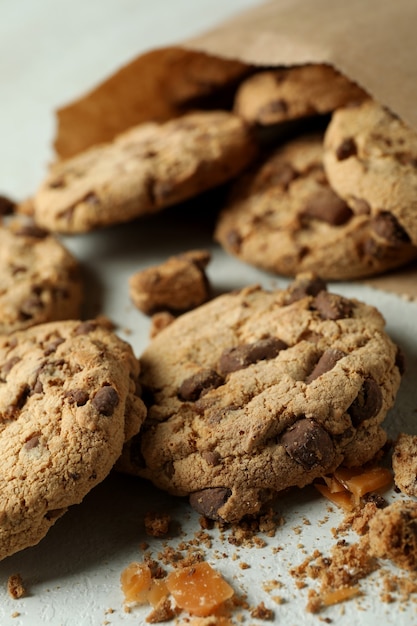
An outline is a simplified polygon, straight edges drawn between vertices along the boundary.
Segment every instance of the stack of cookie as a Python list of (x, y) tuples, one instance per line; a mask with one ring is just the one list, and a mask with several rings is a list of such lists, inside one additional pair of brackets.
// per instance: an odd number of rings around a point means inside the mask
[[(197, 110), (163, 123), (151, 122), (130, 129), (108, 143), (95, 146), (52, 167), (31, 202), (17, 208), (22, 213), (29, 213), (35, 224), (29, 228), (19, 220), (0, 227), (0, 271), (4, 277), (0, 298), (0, 445), (5, 453), (1, 479), (4, 497), (0, 535), (0, 558), (39, 541), (54, 521), (109, 473), (112, 467), (145, 477), (174, 495), (189, 495), (193, 506), (208, 517), (231, 522), (259, 513), (275, 494), (292, 486), (303, 486), (343, 465), (352, 466), (368, 462), (386, 442), (382, 421), (394, 401), (403, 369), (397, 348), (384, 330), (384, 319), (373, 307), (329, 293), (322, 279), (352, 279), (384, 272), (417, 258), (417, 136), (398, 119), (371, 99), (363, 90), (328, 66), (311, 65), (255, 73), (239, 85), (232, 110)], [(198, 250), (167, 262), (163, 269), (164, 280), (154, 298), (138, 293), (134, 299), (145, 313), (170, 306), (164, 298), (182, 281), (175, 308), (181, 310), (194, 280), (200, 281), (198, 293), (185, 308), (203, 304), (177, 319), (170, 315), (138, 361), (131, 346), (100, 321), (81, 322), (82, 288), (78, 264), (56, 235), (83, 233), (140, 218), (227, 183), (231, 188), (225, 205), (220, 209), (214, 235), (226, 251), (251, 264), (276, 274), (299, 277), (288, 289), (269, 292), (255, 286), (205, 302), (211, 296), (203, 270), (210, 257)], [(149, 289), (156, 275), (153, 270), (132, 280), (133, 289)]]
[[(262, 72), (246, 80), (237, 92), (235, 110), (254, 127), (281, 129), (304, 119), (304, 124), (299, 126), (297, 136), (270, 150), (268, 155), (242, 179), (235, 184), (227, 204), (219, 218), (215, 234), (216, 238), (227, 251), (248, 263), (278, 274), (292, 276), (301, 271), (315, 271), (324, 279), (347, 280), (374, 275), (405, 265), (417, 256), (417, 169), (417, 135), (394, 115), (371, 99), (358, 87), (327, 66), (310, 66)], [(321, 119), (324, 123), (322, 130), (308, 130)], [(330, 122), (321, 116), (331, 114)]]

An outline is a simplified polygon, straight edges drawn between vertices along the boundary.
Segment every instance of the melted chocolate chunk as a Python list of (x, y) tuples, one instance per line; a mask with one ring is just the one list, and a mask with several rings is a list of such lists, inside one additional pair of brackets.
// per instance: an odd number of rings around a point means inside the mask
[(219, 365), (220, 372), (225, 374), (239, 370), (244, 368), (261, 360), (267, 360), (275, 358), (280, 351), (288, 348), (287, 344), (279, 339), (271, 336), (270, 338), (259, 340), (255, 342), (225, 349), (220, 358)]
[(217, 511), (226, 503), (232, 492), (227, 488), (217, 487), (215, 488), (208, 488), (190, 494), (189, 499), (191, 506), (200, 514), (210, 519), (222, 521)]
[(393, 215), (390, 212), (384, 211), (375, 216), (370, 222), (371, 227), (377, 235), (391, 244), (396, 245), (404, 243), (410, 243), (410, 238), (408, 234)]
[(344, 139), (341, 144), (337, 147), (336, 152), (336, 157), (339, 161), (344, 160), (348, 158), (357, 154), (357, 146), (355, 140), (350, 137)]
[(334, 452), (333, 442), (328, 433), (314, 420), (305, 418), (296, 422), (285, 431), (281, 438), (281, 442), (289, 456), (306, 470), (310, 470), (318, 466), (322, 466), (324, 468), (332, 463)]
[(287, 189), (291, 182), (296, 179), (298, 175), (296, 171), (290, 163), (280, 163), (279, 166), (272, 167), (266, 171), (261, 181), (261, 188), (265, 188), (267, 186), (278, 186)]
[(212, 389), (216, 388), (223, 384), (224, 380), (216, 371), (209, 369), (203, 369), (183, 381), (179, 388), (178, 395), (181, 400), (188, 401), (196, 401), (203, 395)]
[(69, 404), (75, 404), (78, 406), (84, 406), (89, 399), (89, 394), (85, 390), (79, 389), (74, 389), (66, 392), (64, 396), (68, 400)]
[(339, 360), (345, 356), (345, 353), (337, 349), (330, 349), (325, 350), (316, 364), (312, 371), (306, 379), (306, 384), (308, 384), (319, 377), (326, 372), (331, 370)]
[(341, 296), (322, 291), (315, 297), (313, 306), (319, 313), (323, 320), (336, 320), (351, 317), (352, 313), (352, 303), (347, 299)]
[(112, 415), (115, 409), (119, 402), (119, 397), (115, 389), (111, 385), (107, 385), (98, 390), (92, 401), (92, 404), (97, 411), (101, 414), (108, 417)]
[(331, 188), (324, 188), (309, 199), (303, 211), (303, 215), (322, 221), (334, 226), (342, 225), (351, 219), (353, 212), (344, 200), (342, 200)]
[(351, 418), (353, 426), (357, 427), (365, 420), (373, 417), (378, 414), (382, 406), (382, 393), (380, 387), (373, 378), (368, 378), (364, 380), (361, 390), (358, 395), (349, 408), (348, 412)]
[(205, 460), (207, 464), (213, 467), (219, 465), (221, 460), (221, 455), (216, 451), (203, 451), (201, 457)]
[(36, 435), (32, 435), (29, 439), (28, 438), (24, 444), (24, 448), (26, 451), (30, 451), (30, 450), (35, 448), (39, 446), (40, 441), (40, 437), (38, 434), (34, 434)]

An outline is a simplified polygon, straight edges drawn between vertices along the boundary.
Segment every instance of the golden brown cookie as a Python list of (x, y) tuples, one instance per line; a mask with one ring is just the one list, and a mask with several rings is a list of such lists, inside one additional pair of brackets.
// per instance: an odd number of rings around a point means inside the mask
[(258, 166), (233, 184), (231, 194), (217, 221), (215, 237), (225, 250), (243, 261), (274, 273), (294, 277), (298, 272), (311, 271), (328, 280), (346, 280), (378, 274), (405, 264), (417, 256), (417, 248), (408, 242), (387, 239), (382, 236), (379, 228), (380, 220), (368, 213), (355, 213), (345, 201), (332, 190), (324, 172), (322, 134), (308, 134), (288, 141), (273, 152)]
[(396, 395), (401, 376), (397, 360), (397, 348), (385, 332), (383, 318), (374, 307), (327, 292), (323, 281), (304, 275), (286, 290), (266, 291), (256, 286), (221, 296), (179, 317), (153, 339), (141, 358), (141, 382), (148, 407), (148, 416), (140, 433), (125, 446), (118, 469), (151, 479), (158, 487), (178, 496), (189, 495), (192, 505), (205, 516), (235, 523), (246, 515), (256, 514), (279, 492), (293, 486), (301, 487), (335, 470), (339, 465), (358, 466), (371, 459), (384, 444), (386, 436), (381, 424)]
[(334, 112), (330, 123), (326, 130), (324, 142), (325, 149), (324, 164), (329, 183), (342, 198), (347, 201), (356, 214), (367, 214), (373, 217), (376, 229), (380, 237), (393, 245), (400, 245), (407, 243), (417, 244), (417, 133), (406, 125), (396, 116), (373, 100), (369, 99), (357, 106), (340, 109)]
[(82, 285), (80, 268), (78, 262), (59, 240), (40, 229), (20, 220), (15, 220), (8, 225), (0, 223), (0, 335), (46, 322), (64, 319), (79, 319), (82, 297)]
[(70, 505), (80, 502), (87, 493), (108, 474), (119, 455), (126, 439), (137, 433), (145, 415), (145, 407), (138, 394), (137, 379), (140, 367), (129, 345), (95, 322), (62, 321), (44, 324), (0, 338), (0, 446), (2, 461), (0, 473), (1, 494), (0, 537), (0, 559), (39, 542), (58, 518), (62, 516)]
[(235, 99), (234, 110), (249, 123), (265, 126), (302, 118), (326, 114), (350, 102), (361, 100), (366, 96), (365, 92), (355, 83), (347, 78), (331, 66), (323, 64), (309, 64), (304, 65), (261, 71), (245, 79), (237, 91)]
[(152, 213), (196, 195), (209, 188), (217, 186), (234, 177), (252, 161), (257, 151), (255, 143), (245, 124), (238, 116), (224, 110), (191, 113), (162, 124), (146, 123), (133, 128), (115, 138), (113, 142), (96, 146), (70, 159), (55, 164), (33, 199), (35, 222), (48, 230), (66, 233), (84, 232), (117, 223), (126, 222), (142, 215)]

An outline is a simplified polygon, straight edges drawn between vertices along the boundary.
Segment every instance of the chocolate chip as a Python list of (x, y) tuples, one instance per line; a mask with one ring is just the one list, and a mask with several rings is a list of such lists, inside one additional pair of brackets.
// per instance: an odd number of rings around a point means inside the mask
[(326, 284), (320, 277), (311, 276), (305, 277), (303, 276), (296, 279), (287, 289), (289, 296), (286, 301), (286, 304), (290, 304), (307, 296), (316, 296), (322, 291), (326, 291)]
[(341, 144), (337, 147), (336, 152), (336, 157), (339, 161), (344, 160), (348, 158), (357, 154), (357, 147), (356, 143), (354, 139), (350, 137), (343, 140)]
[(221, 460), (221, 456), (218, 452), (214, 451), (203, 451), (201, 455), (204, 460), (205, 460), (207, 464), (213, 467), (219, 465)]
[(208, 488), (190, 494), (189, 499), (191, 506), (200, 514), (210, 519), (221, 521), (222, 518), (219, 516), (218, 511), (228, 500), (232, 493), (230, 489), (221, 487), (217, 487), (215, 488)]
[(313, 308), (317, 310), (322, 318), (326, 320), (336, 320), (351, 317), (353, 309), (352, 308), (352, 303), (347, 299), (341, 296), (322, 291), (314, 298)]
[(61, 337), (59, 337), (50, 342), (44, 349), (44, 354), (47, 356), (54, 353), (60, 344), (61, 345), (65, 340)]
[(106, 385), (99, 389), (96, 394), (92, 400), (92, 404), (97, 411), (101, 414), (105, 416), (111, 416), (119, 402), (119, 397), (116, 391), (111, 385)]
[(1, 379), (5, 379), (14, 366), (21, 360), (21, 358), (16, 356), (9, 359), (5, 362), (1, 368)]
[(307, 385), (319, 377), (326, 372), (331, 370), (339, 360), (345, 356), (345, 353), (337, 349), (329, 349), (325, 350), (316, 364), (312, 371), (306, 379), (305, 381)]
[(377, 215), (371, 220), (370, 225), (373, 230), (378, 236), (392, 244), (395, 245), (403, 243), (410, 243), (410, 238), (408, 234), (393, 215), (390, 212), (384, 211)]
[(98, 325), (96, 322), (92, 321), (85, 321), (87, 322), (83, 322), (76, 328), (75, 333), (77, 335), (81, 335), (88, 334), (96, 329)]
[(219, 368), (221, 373), (225, 374), (242, 369), (261, 360), (267, 360), (275, 358), (280, 351), (287, 348), (287, 344), (276, 337), (270, 337), (249, 344), (245, 344), (235, 347), (225, 349), (220, 357), (219, 364)]
[(357, 427), (365, 420), (373, 417), (378, 414), (382, 406), (382, 393), (380, 387), (373, 378), (367, 378), (364, 381), (360, 392), (351, 405), (348, 410), (353, 426)]
[(334, 454), (333, 443), (328, 433), (315, 421), (311, 419), (304, 418), (296, 422), (289, 428), (285, 432), (281, 438), (281, 442), (284, 446), (286, 451), (293, 460), (302, 465), (305, 470), (310, 470), (318, 466), (325, 467), (331, 465)]
[(64, 396), (68, 401), (69, 404), (75, 404), (78, 406), (84, 406), (89, 399), (89, 394), (85, 390), (79, 389), (73, 389), (66, 392)]
[(268, 185), (269, 186), (279, 186), (287, 189), (289, 185), (293, 180), (297, 178), (297, 173), (290, 163), (280, 163), (278, 167), (276, 166), (270, 168), (262, 179), (262, 186)]
[(353, 215), (352, 211), (345, 201), (340, 198), (331, 188), (324, 188), (308, 199), (307, 203), (302, 212), (303, 215), (322, 221), (334, 226), (339, 226), (349, 221)]
[(375, 504), (376, 508), (380, 509), (384, 508), (389, 505), (388, 504), (387, 500), (381, 495), (375, 492), (371, 492), (366, 494), (362, 497), (363, 501), (367, 503), (371, 503)]
[(10, 214), (14, 212), (16, 206), (16, 202), (4, 195), (0, 195), (0, 215), (6, 215)]
[(212, 389), (216, 388), (223, 384), (224, 380), (215, 370), (209, 369), (203, 369), (183, 381), (179, 388), (178, 395), (181, 400), (188, 401), (196, 401), (203, 395)]
[(39, 445), (40, 439), (39, 435), (36, 434), (27, 439), (24, 445), (24, 450), (28, 451), (35, 448)]
[(257, 115), (261, 118), (265, 115), (267, 115), (271, 113), (275, 113), (286, 114), (288, 110), (288, 103), (285, 99), (282, 98), (272, 101), (265, 105), (260, 108)]

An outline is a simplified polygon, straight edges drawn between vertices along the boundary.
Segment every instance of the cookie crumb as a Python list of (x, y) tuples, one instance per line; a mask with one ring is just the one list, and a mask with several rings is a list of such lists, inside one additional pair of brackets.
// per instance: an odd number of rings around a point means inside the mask
[(378, 511), (369, 522), (369, 543), (371, 553), (375, 556), (384, 559), (389, 559), (401, 568), (412, 571), (417, 570), (417, 503), (413, 501), (398, 501)]
[(169, 528), (171, 519), (169, 515), (165, 513), (147, 512), (144, 521), (146, 533), (150, 536), (156, 537), (160, 537), (164, 536), (169, 532)]
[(18, 599), (22, 597), (26, 594), (26, 589), (23, 582), (21, 575), (17, 573), (18, 574), (13, 574), (9, 576), (7, 584), (7, 589), (9, 596), (14, 599)]
[(138, 309), (147, 315), (151, 315), (161, 311), (167, 311), (173, 313), (181, 313), (194, 308), (207, 301), (211, 293), (211, 288), (205, 270), (211, 258), (210, 252), (206, 250), (192, 250), (179, 255), (169, 257), (164, 263), (141, 270), (132, 275), (129, 280), (129, 289), (132, 302)]
[(157, 623), (169, 621), (175, 617), (176, 613), (172, 606), (170, 599), (167, 597), (163, 597), (156, 606), (153, 610), (146, 618), (146, 623)]
[(270, 609), (266, 608), (264, 603), (262, 602), (256, 606), (250, 613), (251, 617), (258, 619), (265, 620), (265, 621), (272, 620), (274, 617), (274, 612)]

